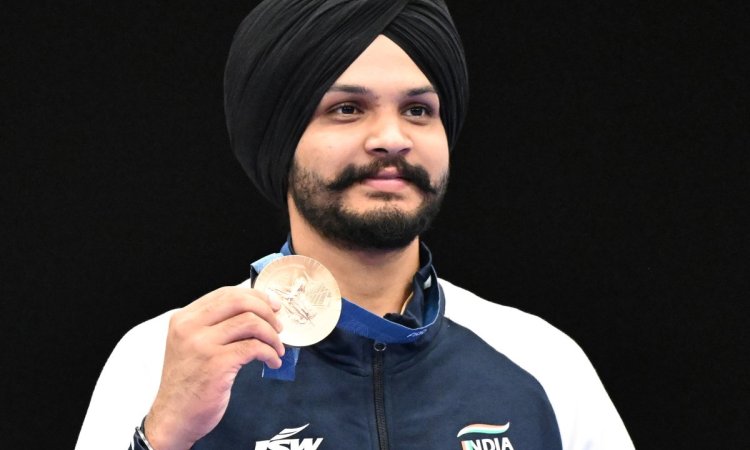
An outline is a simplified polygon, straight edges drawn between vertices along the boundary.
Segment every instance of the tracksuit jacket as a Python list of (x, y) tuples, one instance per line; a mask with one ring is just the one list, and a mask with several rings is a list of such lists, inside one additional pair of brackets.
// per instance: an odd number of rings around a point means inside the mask
[[(241, 369), (235, 381), (227, 411), (217, 427), (192, 447), (198, 449), (308, 450), (322, 449), (450, 449), (479, 450), (634, 449), (630, 438), (588, 359), (570, 338), (537, 317), (483, 300), (435, 276), (428, 248), (422, 246), (422, 267), (414, 278), (414, 295), (403, 315), (392, 314), (367, 320), (395, 322), (413, 330), (428, 326), (420, 337), (405, 343), (381, 342), (350, 329), (338, 328), (318, 344), (300, 349), (294, 371), (294, 382), (275, 378), (261, 362), (253, 361)], [(147, 449), (133, 431), (147, 412), (158, 387), (167, 324), (170, 312), (132, 329), (118, 345), (104, 369), (94, 393), (76, 450), (124, 448)], [(134, 372), (139, 374), (129, 387), (115, 387)], [(121, 373), (130, 361), (129, 373)], [(252, 279), (242, 284), (250, 287)]]

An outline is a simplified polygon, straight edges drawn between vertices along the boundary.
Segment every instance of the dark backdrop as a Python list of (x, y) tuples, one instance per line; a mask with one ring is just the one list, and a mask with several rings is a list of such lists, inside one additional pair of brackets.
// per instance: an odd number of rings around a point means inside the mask
[[(442, 216), (425, 238), (435, 254), (439, 274), (487, 298), (537, 314), (571, 335), (587, 351), (639, 448), (744, 448), (748, 444), (747, 260), (746, 202), (741, 200), (748, 174), (748, 134), (747, 7), (708, 2), (699, 7), (683, 2), (563, 2), (541, 5), (524, 1), (453, 1), (450, 5), (466, 46), (472, 85), (471, 113), (452, 161), (452, 181)], [(249, 2), (77, 2), (4, 7), (2, 50), (3, 65), (2, 184), (2, 372), (4, 420), (3, 448), (72, 448), (100, 368), (118, 339), (132, 326), (170, 308), (181, 306), (214, 288), (244, 280), (250, 261), (277, 249), (284, 239), (276, 212), (260, 200), (229, 151), (222, 111), (222, 68), (234, 29), (250, 8)]]

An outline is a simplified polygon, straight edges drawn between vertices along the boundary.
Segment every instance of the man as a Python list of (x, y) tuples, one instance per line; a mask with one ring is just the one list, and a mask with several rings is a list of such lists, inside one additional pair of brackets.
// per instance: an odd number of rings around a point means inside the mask
[[(228, 60), (225, 81), (227, 122), (233, 149), (254, 183), (267, 198), (289, 212), (290, 237), (281, 252), (256, 261), (251, 279), (239, 286), (217, 289), (183, 308), (148, 321), (131, 330), (116, 347), (99, 380), (79, 438), (77, 449), (123, 448), (130, 437), (133, 449), (166, 450), (240, 448), (271, 449), (379, 448), (428, 449), (633, 449), (625, 428), (585, 355), (569, 338), (538, 318), (482, 300), (436, 276), (428, 249), (418, 238), (436, 215), (447, 184), (450, 152), (466, 111), (467, 80), (461, 44), (443, 0), (266, 0), (245, 19), (236, 34)], [(313, 258), (333, 274), (344, 303), (335, 329), (313, 346), (282, 345), (281, 310), (286, 299), (268, 288), (253, 288), (269, 267), (291, 254)]]

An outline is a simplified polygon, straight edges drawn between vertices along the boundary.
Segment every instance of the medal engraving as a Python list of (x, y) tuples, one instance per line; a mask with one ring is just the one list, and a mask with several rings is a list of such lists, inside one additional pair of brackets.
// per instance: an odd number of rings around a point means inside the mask
[(324, 266), (314, 259), (299, 255), (290, 255), (274, 260), (263, 269), (255, 281), (254, 288), (261, 290), (281, 303), (281, 308), (277, 314), (284, 328), (279, 336), (284, 344), (299, 347), (315, 344), (327, 336), (335, 327), (341, 313), (341, 298), (338, 286), (333, 276)]

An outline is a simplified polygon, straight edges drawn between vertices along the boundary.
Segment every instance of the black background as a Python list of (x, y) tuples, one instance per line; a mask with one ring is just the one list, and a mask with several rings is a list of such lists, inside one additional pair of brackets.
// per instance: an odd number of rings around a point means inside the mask
[[(748, 396), (747, 229), (741, 223), (747, 218), (748, 134), (747, 6), (713, 2), (698, 6), (683, 2), (562, 2), (544, 5), (523, 1), (454, 1), (449, 3), (466, 48), (472, 86), (470, 115), (452, 159), (451, 185), (442, 216), (425, 238), (432, 249), (440, 275), (487, 298), (537, 314), (571, 335), (589, 354), (639, 449), (747, 448)], [(121, 335), (142, 320), (189, 302), (214, 288), (244, 280), (250, 261), (277, 249), (284, 239), (276, 212), (260, 199), (229, 151), (222, 110), (222, 72), (232, 33), (253, 2), (80, 2), (4, 7), (2, 48), (3, 97), (2, 152), (2, 322), (3, 448), (72, 448), (101, 366)]]

